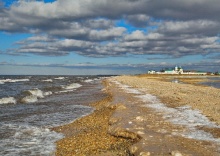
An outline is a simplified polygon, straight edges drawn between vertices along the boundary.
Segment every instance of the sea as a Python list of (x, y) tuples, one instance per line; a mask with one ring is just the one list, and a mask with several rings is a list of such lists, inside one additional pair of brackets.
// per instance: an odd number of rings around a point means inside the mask
[[(220, 86), (220, 76), (208, 76), (204, 77), (196, 76), (185, 76), (183, 77), (192, 78), (203, 78), (209, 80), (207, 81), (202, 82), (198, 83), (200, 84), (211, 87), (216, 88), (218, 88), (219, 90)], [(178, 78), (175, 78), (171, 80), (171, 82), (176, 83), (183, 83), (181, 82), (180, 82)]]
[(101, 82), (106, 76), (0, 76), (0, 156), (22, 156), (26, 155), (31, 156), (50, 156), (54, 155), (56, 148), (56, 141), (64, 137), (61, 133), (57, 133), (51, 130), (51, 128), (69, 123), (81, 117), (89, 114), (93, 112), (93, 108), (88, 105), (91, 103), (100, 100), (106, 96), (102, 91), (103, 87)]
[(220, 88), (220, 77), (219, 76), (217, 77), (211, 77), (207, 78), (210, 80), (207, 82), (202, 82), (201, 84), (208, 86), (210, 86), (216, 88)]

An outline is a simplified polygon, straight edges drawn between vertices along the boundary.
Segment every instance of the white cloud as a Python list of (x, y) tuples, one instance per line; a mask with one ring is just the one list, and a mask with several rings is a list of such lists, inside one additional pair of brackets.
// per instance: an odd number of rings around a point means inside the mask
[[(187, 0), (177, 0), (120, 0), (58, 0), (51, 3), (45, 3), (42, 1), (28, 1), (20, 0), (17, 4), (13, 5), (9, 9), (4, 8), (0, 10), (0, 30), (10, 32), (18, 32), (35, 33), (35, 36), (31, 37), (26, 40), (18, 42), (19, 46), (17, 49), (9, 50), (10, 53), (31, 53), (43, 55), (65, 55), (71, 52), (75, 52), (79, 54), (91, 57), (119, 56), (129, 54), (145, 54), (150, 55), (154, 54), (178, 57), (197, 54), (202, 55), (220, 51), (219, 44), (220, 12), (219, 8), (220, 4), (220, 0), (197, 0), (193, 1)], [(132, 24), (135, 29), (130, 29), (122, 26), (118, 27), (116, 21), (123, 18), (126, 24)], [(152, 23), (156, 24), (153, 29), (149, 29)]]
[(128, 22), (129, 23), (135, 26), (140, 27), (147, 27), (150, 22), (151, 19), (149, 18), (151, 17), (145, 14), (135, 14), (133, 15), (128, 15), (124, 17)]
[(188, 21), (166, 21), (161, 23), (159, 27), (159, 32), (165, 33), (176, 34), (198, 34), (213, 35), (217, 35), (219, 32), (220, 23), (216, 21), (204, 20), (192, 20)]
[(71, 39), (64, 39), (66, 40), (62, 40), (58, 42), (57, 41), (58, 46), (61, 46), (63, 48), (84, 48), (89, 47), (93, 45), (94, 45), (94, 43), (86, 41), (75, 40)]
[(121, 27), (116, 27), (118, 28), (114, 28), (103, 30), (92, 30), (89, 32), (89, 36), (90, 40), (97, 40), (104, 41), (110, 39), (114, 39), (114, 38), (122, 36), (123, 34), (126, 30), (125, 28)]
[(146, 36), (143, 31), (137, 30), (135, 31), (132, 32), (132, 33), (125, 36), (124, 39), (128, 41), (137, 40), (142, 40), (146, 39)]

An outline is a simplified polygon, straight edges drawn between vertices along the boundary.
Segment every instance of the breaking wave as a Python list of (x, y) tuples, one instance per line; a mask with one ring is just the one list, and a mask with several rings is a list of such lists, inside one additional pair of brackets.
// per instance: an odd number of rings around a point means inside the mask
[(16, 101), (14, 97), (4, 97), (6, 98), (1, 98), (0, 100), (0, 104), (16, 104)]
[(63, 87), (67, 90), (75, 89), (81, 87), (82, 85), (77, 83), (73, 83), (69, 85), (65, 87)]
[[(67, 76), (50, 76), (0, 76), (0, 108), (1, 106), (0, 115), (0, 155), (8, 156), (21, 155), (37, 155), (42, 156), (55, 155), (55, 142), (63, 137), (61, 135), (51, 131), (50, 128), (55, 126), (59, 126), (68, 123), (93, 111), (91, 107), (81, 105), (88, 103), (90, 100), (96, 100), (92, 95), (97, 95), (100, 91), (100, 82), (85, 83), (84, 79), (93, 79), (93, 76), (89, 77)], [(76, 89), (81, 87), (83, 85), (82, 89)], [(60, 93), (62, 92), (71, 92), (69, 93)], [(86, 96), (89, 98), (84, 98)]]
[(83, 82), (90, 83), (94, 81), (95, 80), (91, 79), (88, 79)]
[(29, 81), (29, 79), (1, 79), (0, 82), (0, 84), (11, 83), (20, 82)]
[(48, 79), (44, 80), (41, 81), (45, 82), (53, 82), (53, 80), (51, 79)]
[(32, 89), (34, 90), (29, 90), (26, 92), (30, 95), (24, 97), (24, 98), (21, 99), (21, 102), (24, 103), (30, 103), (37, 102), (38, 100), (38, 98), (44, 98), (44, 97), (52, 94), (52, 93), (51, 91), (45, 92), (42, 91), (38, 89)]
[(60, 80), (62, 80), (66, 78), (64, 77), (58, 77), (53, 79)]
[(51, 131), (47, 128), (42, 128), (29, 125), (8, 124), (3, 124), (1, 128), (6, 130), (10, 132), (9, 136), (11, 136), (7, 139), (4, 139), (4, 141), (1, 141), (0, 144), (1, 148), (6, 149), (4, 150), (0, 150), (0, 155), (8, 156), (17, 155), (39, 155), (43, 156), (54, 155), (55, 150), (56, 146), (54, 143), (58, 140), (64, 137), (60, 134), (53, 131)]

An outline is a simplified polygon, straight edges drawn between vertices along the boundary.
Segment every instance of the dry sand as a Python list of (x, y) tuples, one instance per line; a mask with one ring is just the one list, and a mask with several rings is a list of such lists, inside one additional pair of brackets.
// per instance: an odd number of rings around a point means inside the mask
[[(158, 155), (168, 156), (172, 155), (177, 156), (186, 156), (197, 155), (206, 156), (210, 155), (214, 156), (220, 155), (219, 151), (220, 145), (209, 141), (207, 141), (194, 139), (179, 135), (177, 135), (187, 131), (186, 126), (176, 125), (164, 119), (163, 113), (157, 112), (153, 109), (145, 106), (147, 103), (137, 99), (137, 93), (129, 93), (122, 89), (118, 83), (125, 84), (145, 94), (155, 95), (163, 103), (170, 108), (174, 108), (187, 105), (199, 110), (207, 117), (218, 125), (220, 124), (220, 94), (219, 90), (211, 87), (197, 86), (190, 84), (170, 83), (170, 77), (147, 76), (141, 75), (143, 76), (121, 76), (108, 79), (105, 85), (105, 91), (108, 95), (108, 97), (92, 105), (96, 110), (91, 114), (85, 117), (79, 119), (68, 125), (55, 128), (54, 130), (64, 133), (65, 138), (57, 142), (57, 148), (56, 155), (113, 155), (111, 156), (118, 155), (140, 155), (144, 156), (151, 155), (160, 156)], [(216, 138), (220, 137), (220, 128), (196, 127), (211, 133)], [(190, 80), (194, 83), (198, 82)]]
[(172, 77), (168, 76), (160, 77), (162, 76), (157, 76), (153, 77), (145, 75), (145, 76), (136, 76), (131, 77), (127, 76), (117, 77), (117, 80), (125, 84), (127, 84), (135, 88), (138, 88), (143, 90), (147, 93), (149, 93), (158, 97), (162, 102), (168, 106), (173, 107), (177, 107), (187, 105), (192, 106), (193, 109), (198, 109), (211, 120), (214, 121), (220, 125), (220, 89), (216, 89), (216, 88), (199, 85), (198, 84), (196, 86), (191, 84), (197, 84), (196, 83), (197, 82), (207, 81), (207, 79), (201, 76), (201, 78), (194, 78), (188, 79), (183, 77), (177, 78), (184, 82), (188, 83), (189, 82), (190, 84), (172, 83), (168, 81), (170, 81)]

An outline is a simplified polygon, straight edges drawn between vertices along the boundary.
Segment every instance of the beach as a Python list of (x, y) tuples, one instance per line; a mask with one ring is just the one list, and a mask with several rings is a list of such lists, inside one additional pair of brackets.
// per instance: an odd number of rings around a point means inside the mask
[(66, 137), (56, 142), (57, 146), (56, 155), (140, 155), (144, 156), (151, 155), (172, 155), (177, 156), (206, 155), (220, 155), (220, 125), (220, 107), (219, 103), (220, 97), (219, 89), (200, 85), (196, 82), (207, 81), (204, 77), (194, 79), (190, 78), (179, 77), (177, 83), (176, 78), (168, 76), (158, 76), (141, 75), (137, 76), (124, 76), (112, 77), (105, 80), (103, 92), (108, 96), (99, 101), (90, 105), (95, 108), (94, 112), (89, 115), (82, 117), (67, 125), (54, 128), (54, 130), (65, 135)]

